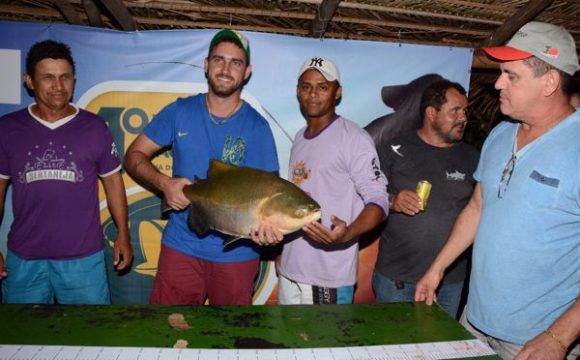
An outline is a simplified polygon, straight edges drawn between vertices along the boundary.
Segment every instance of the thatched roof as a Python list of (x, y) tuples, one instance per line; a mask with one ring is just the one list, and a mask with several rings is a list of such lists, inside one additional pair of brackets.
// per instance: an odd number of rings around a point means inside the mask
[(411, 43), (434, 44), (477, 48), (483, 44), (501, 43), (511, 36), (522, 24), (533, 19), (548, 22), (566, 27), (580, 43), (580, 2), (576, 0), (443, 0), (433, 1), (399, 0), (386, 1), (370, 0), (198, 0), (1, 0), (0, 19), (31, 22), (66, 23), (125, 30), (219, 28), (230, 27), (241, 30), (268, 32), (320, 38), (340, 38)]
[(479, 131), (486, 132), (497, 119), (499, 113), (492, 82), (497, 75), (494, 64), (481, 55), (478, 49), (482, 46), (496, 45), (504, 42), (523, 24), (532, 20), (544, 21), (563, 26), (571, 32), (580, 51), (580, 0), (443, 0), (431, 1), (407, 0), (236, 0), (0, 0), (0, 20), (53, 23), (65, 23), (132, 31), (160, 29), (188, 29), (229, 27), (240, 30), (254, 31), (320, 38), (336, 38), (467, 47), (476, 49), (470, 94), (471, 117)]

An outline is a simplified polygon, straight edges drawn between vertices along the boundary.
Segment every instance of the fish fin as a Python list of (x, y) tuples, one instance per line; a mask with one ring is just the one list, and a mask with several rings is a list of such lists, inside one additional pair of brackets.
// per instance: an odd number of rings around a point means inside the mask
[(245, 237), (240, 236), (239, 237), (235, 237), (230, 239), (224, 240), (223, 246), (225, 247)]
[(210, 162), (207, 174), (207, 178), (210, 178), (215, 176), (226, 171), (230, 171), (231, 170), (239, 168), (235, 166), (221, 161), (212, 159)]
[(182, 190), (185, 196), (189, 198), (189, 196), (195, 192), (194, 188), (195, 190), (194, 184), (188, 184), (183, 186)]
[(203, 207), (193, 202), (192, 202), (190, 206), (189, 212), (188, 224), (191, 230), (195, 231), (198, 235), (202, 235), (206, 233), (210, 230), (210, 224), (205, 220), (210, 219), (209, 214), (205, 211)]
[(161, 207), (161, 214), (164, 215), (168, 212), (172, 210), (167, 203), (167, 202), (164, 196), (161, 200), (160, 209)]
[(258, 205), (259, 212), (261, 215), (261, 219), (259, 220), (264, 220), (264, 216), (268, 214), (264, 210), (268, 208), (270, 204), (275, 202), (277, 197), (284, 195), (282, 192), (278, 192), (271, 195), (261, 200)]

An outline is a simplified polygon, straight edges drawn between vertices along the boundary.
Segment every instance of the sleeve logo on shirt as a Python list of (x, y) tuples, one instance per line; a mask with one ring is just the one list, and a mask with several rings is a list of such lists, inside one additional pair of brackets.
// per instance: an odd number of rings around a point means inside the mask
[(114, 157), (118, 157), (118, 152), (115, 142), (112, 142), (111, 147), (111, 155), (116, 156)]
[(373, 157), (372, 162), (372, 166), (375, 177), (374, 180), (377, 181), (380, 179), (382, 174), (379, 167), (377, 163), (377, 159)]

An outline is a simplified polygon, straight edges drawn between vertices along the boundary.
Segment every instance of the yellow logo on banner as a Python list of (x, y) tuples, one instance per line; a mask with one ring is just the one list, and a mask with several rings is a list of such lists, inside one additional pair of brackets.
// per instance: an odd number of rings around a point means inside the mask
[[(125, 154), (128, 147), (157, 113), (167, 105), (178, 98), (193, 95), (189, 93), (144, 92), (137, 91), (108, 91), (95, 97), (86, 105), (85, 109), (97, 114), (106, 121), (113, 135), (116, 144), (121, 154)], [(154, 198), (153, 194), (143, 190), (132, 195), (128, 195), (128, 202), (130, 210), (130, 223), (138, 228), (130, 230), (135, 248), (137, 238), (139, 247), (133, 250), (141, 252), (141, 257), (134, 257), (138, 261), (133, 264), (133, 270), (144, 275), (155, 276), (161, 244), (162, 232), (167, 220), (144, 218), (144, 209), (134, 207), (152, 207), (151, 203), (145, 203), (139, 201), (149, 197)], [(172, 175), (172, 161), (171, 152), (167, 151), (153, 159), (153, 164), (162, 172), (170, 176)], [(123, 176), (126, 189), (134, 191), (141, 187), (124, 171)], [(103, 223), (111, 217), (107, 207), (101, 210), (101, 219)], [(99, 191), (101, 202), (105, 200), (105, 195), (101, 184)], [(108, 243), (112, 248), (113, 242), (108, 238)], [(153, 212), (160, 212), (159, 206)], [(141, 218), (135, 218), (137, 213)]]
[[(168, 104), (174, 101), (179, 97), (184, 97), (192, 94), (146, 92), (110, 91), (94, 98), (85, 108), (89, 111), (96, 113), (106, 121), (112, 133), (118, 149), (124, 154), (129, 146), (158, 112)], [(172, 175), (172, 162), (171, 153), (168, 151), (153, 159), (154, 165), (162, 172), (168, 175)], [(125, 186), (129, 189), (137, 184), (129, 176), (124, 176)]]

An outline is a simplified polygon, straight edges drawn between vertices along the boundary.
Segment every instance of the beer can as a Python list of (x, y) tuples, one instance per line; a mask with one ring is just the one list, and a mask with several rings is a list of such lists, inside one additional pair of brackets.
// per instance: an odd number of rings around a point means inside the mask
[(417, 186), (416, 191), (420, 199), (419, 208), (422, 211), (424, 211), (427, 205), (428, 197), (429, 199), (430, 191), (432, 186), (431, 183), (425, 180), (422, 180), (418, 182)]

